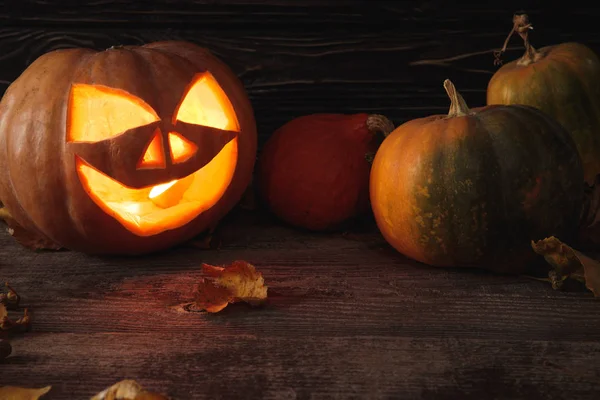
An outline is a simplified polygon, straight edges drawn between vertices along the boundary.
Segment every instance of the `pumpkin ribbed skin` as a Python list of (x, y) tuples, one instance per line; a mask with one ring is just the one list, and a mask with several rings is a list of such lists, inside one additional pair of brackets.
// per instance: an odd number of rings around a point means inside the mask
[(523, 267), (523, 261), (532, 255), (530, 241), (553, 235), (567, 240), (576, 230), (582, 205), (583, 172), (580, 159), (570, 136), (559, 124), (532, 106), (490, 106), (471, 110), (468, 115), (451, 117), (440, 115), (410, 121), (400, 126), (386, 138), (378, 150), (371, 170), (370, 187), (371, 202), (378, 227), (386, 240), (401, 253), (420, 262), (436, 266), (477, 266), (513, 272)]
[(543, 111), (561, 123), (572, 136), (582, 159), (584, 171), (584, 179), (591, 184), (600, 170), (600, 60), (592, 50), (580, 43), (566, 43), (545, 47), (536, 51), (535, 61), (529, 62), (524, 58), (510, 62), (502, 66), (492, 77), (487, 87), (487, 104), (521, 104), (533, 106)]
[[(206, 50), (187, 42), (166, 41), (140, 46), (128, 46), (100, 51), (85, 49), (69, 49), (53, 51), (38, 58), (8, 88), (0, 104), (0, 199), (19, 225), (38, 236), (68, 248), (94, 254), (138, 254), (161, 250), (182, 242), (214, 226), (239, 200), (251, 179), (256, 152), (256, 130), (252, 107), (241, 83), (229, 68)], [(230, 184), (216, 204), (185, 225), (151, 236), (137, 236), (126, 229), (92, 201), (82, 186), (75, 167), (75, 148), (72, 143), (66, 143), (68, 98), (73, 83), (99, 84), (127, 91), (148, 103), (161, 116), (171, 116), (185, 89), (197, 73), (209, 71), (224, 91), (235, 109), (240, 128), (237, 165)], [(148, 184), (148, 179), (176, 179), (193, 172), (187, 164), (165, 170), (129, 172), (120, 167), (120, 157), (139, 157), (139, 154), (128, 154), (127, 148), (108, 143), (112, 148), (100, 162), (106, 164), (117, 174), (140, 186)], [(207, 156), (207, 149), (199, 148), (199, 156)]]

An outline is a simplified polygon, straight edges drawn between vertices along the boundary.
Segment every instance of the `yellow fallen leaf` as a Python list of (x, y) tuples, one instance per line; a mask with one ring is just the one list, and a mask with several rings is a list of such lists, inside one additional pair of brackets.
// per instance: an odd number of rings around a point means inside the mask
[(267, 298), (267, 288), (264, 284), (264, 279), (261, 273), (256, 270), (254, 266), (244, 261), (235, 261), (229, 266), (221, 270), (217, 280), (218, 284), (229, 289), (235, 299), (251, 303), (259, 303), (263, 301)]
[(558, 290), (567, 279), (573, 279), (582, 282), (593, 293), (595, 297), (600, 297), (600, 262), (591, 258), (563, 243), (553, 236), (536, 242), (532, 240), (531, 244), (534, 251), (538, 254), (542, 255), (545, 259), (554, 269), (549, 272), (549, 278), (554, 288)]
[(231, 265), (224, 267), (203, 264), (202, 268), (207, 278), (203, 278), (198, 287), (195, 300), (196, 306), (212, 313), (220, 311), (230, 303), (239, 302), (246, 302), (252, 305), (258, 305), (262, 303), (266, 300), (268, 287), (264, 285), (264, 279), (261, 273), (256, 270), (254, 266), (245, 261), (234, 261)]
[(8, 318), (8, 312), (5, 305), (1, 303), (0, 304), (0, 324), (6, 318)]
[(92, 397), (91, 400), (168, 400), (168, 398), (159, 394), (146, 391), (134, 380), (123, 380), (113, 385)]
[(46, 386), (46, 387), (37, 389), (33, 388), (25, 388), (13, 386), (5, 386), (0, 388), (0, 399), (5, 400), (37, 400), (43, 396), (51, 390), (51, 386)]

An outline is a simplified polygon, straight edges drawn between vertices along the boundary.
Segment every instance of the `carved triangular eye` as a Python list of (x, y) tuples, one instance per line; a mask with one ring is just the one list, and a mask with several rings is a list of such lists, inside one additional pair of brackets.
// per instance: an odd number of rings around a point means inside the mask
[(179, 163), (185, 162), (195, 154), (198, 149), (197, 145), (188, 140), (179, 134), (175, 132), (169, 132), (168, 136), (171, 158), (174, 164)]
[(166, 162), (163, 148), (161, 131), (157, 128), (154, 133), (152, 139), (147, 146), (140, 160), (137, 165), (137, 169), (154, 168), (165, 168)]
[(239, 131), (239, 124), (233, 107), (229, 99), (219, 84), (211, 73), (206, 72), (196, 75), (188, 88), (185, 95), (174, 116), (175, 124), (177, 120), (188, 123), (198, 125), (233, 131)]
[(146, 125), (159, 120), (155, 112), (147, 103), (123, 90), (115, 89), (100, 85), (74, 84), (71, 89), (67, 115), (67, 142), (75, 141), (96, 142), (117, 136), (130, 129)]

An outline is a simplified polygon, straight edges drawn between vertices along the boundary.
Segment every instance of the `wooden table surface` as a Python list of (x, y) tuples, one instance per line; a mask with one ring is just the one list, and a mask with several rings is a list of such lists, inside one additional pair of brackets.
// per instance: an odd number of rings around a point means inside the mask
[[(587, 292), (555, 292), (545, 283), (519, 277), (495, 275), (483, 271), (436, 269), (409, 261), (390, 248), (375, 230), (365, 229), (347, 234), (311, 234), (291, 229), (257, 212), (235, 211), (217, 231), (223, 243), (219, 249), (178, 248), (160, 254), (136, 258), (98, 258), (72, 252), (32, 252), (21, 247), (6, 233), (0, 234), (0, 279), (8, 280), (23, 297), (23, 305), (33, 309), (33, 329), (12, 339), (13, 355), (0, 364), (0, 385), (54, 386), (45, 399), (85, 399), (124, 378), (136, 379), (144, 386), (179, 399), (315, 399), (327, 398), (514, 399), (599, 399), (600, 393), (600, 302)], [(182, 311), (176, 306), (189, 300), (201, 273), (200, 263), (224, 264), (239, 259), (250, 261), (263, 273), (269, 289), (269, 302), (260, 309), (236, 303), (217, 314)]]

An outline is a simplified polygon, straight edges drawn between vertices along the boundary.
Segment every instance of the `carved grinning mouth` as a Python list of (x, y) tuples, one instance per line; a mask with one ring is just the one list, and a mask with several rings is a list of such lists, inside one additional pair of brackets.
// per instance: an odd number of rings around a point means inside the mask
[(168, 230), (183, 226), (214, 205), (223, 195), (230, 183), (235, 170), (238, 150), (237, 138), (234, 138), (204, 167), (183, 178), (160, 184), (138, 189), (128, 187), (99, 171), (80, 158), (76, 158), (76, 167), (81, 183), (92, 200), (105, 212), (113, 217), (133, 233), (140, 236), (150, 236)]

